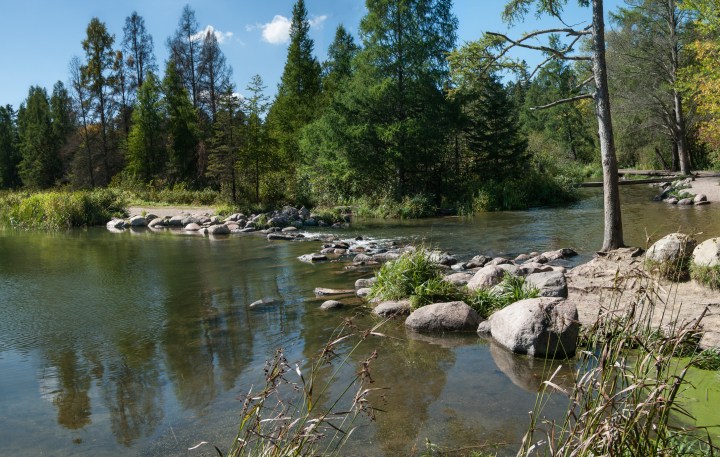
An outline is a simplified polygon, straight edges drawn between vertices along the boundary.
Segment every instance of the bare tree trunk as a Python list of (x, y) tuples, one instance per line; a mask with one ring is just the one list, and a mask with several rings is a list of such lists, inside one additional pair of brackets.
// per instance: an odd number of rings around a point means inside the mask
[(592, 0), (593, 26), (593, 49), (592, 62), (596, 91), (595, 100), (603, 173), (604, 205), (604, 235), (601, 251), (609, 251), (623, 246), (623, 236), (618, 182), (619, 180), (611, 117), (605, 54), (605, 46), (603, 4), (603, 0)]
[(690, 168), (690, 160), (686, 136), (685, 120), (683, 116), (681, 95), (675, 89), (673, 92), (674, 98), (675, 112), (676, 142), (678, 153), (680, 173), (684, 175), (689, 175), (691, 171)]
[(673, 132), (672, 145), (672, 164), (671, 171), (679, 171), (679, 159), (678, 144), (674, 134), (677, 132)]

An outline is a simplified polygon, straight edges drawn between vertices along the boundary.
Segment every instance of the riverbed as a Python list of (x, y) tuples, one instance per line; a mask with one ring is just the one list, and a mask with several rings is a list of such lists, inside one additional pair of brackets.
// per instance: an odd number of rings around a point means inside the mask
[[(331, 312), (319, 311), (320, 301), (313, 296), (314, 287), (347, 288), (368, 272), (344, 270), (341, 263), (304, 264), (296, 257), (319, 249), (316, 242), (271, 242), (253, 235), (211, 238), (140, 230), (115, 234), (99, 228), (58, 233), (0, 231), (0, 441), (3, 455), (154, 455), (216, 455), (208, 446), (187, 450), (204, 440), (226, 450), (235, 434), (243, 393), (262, 382), (264, 363), (282, 346), (288, 360), (303, 367), (318, 354), (342, 320), (349, 317), (363, 329), (378, 322), (358, 305)], [(372, 364), (373, 387), (387, 388), (377, 400), (381, 409), (375, 421), (361, 421), (345, 454), (382, 456), (417, 455), (428, 440), (442, 447), (457, 448), (500, 443), (499, 454), (512, 454), (522, 436), (544, 374), (549, 368), (543, 362), (515, 356), (474, 335), (435, 338), (407, 333), (400, 324), (389, 322), (382, 331), (393, 338), (373, 338), (350, 357), (353, 364), (340, 372), (349, 379), (362, 361), (376, 348), (379, 356)], [(579, 202), (564, 208), (485, 214), (472, 218), (449, 218), (414, 221), (357, 221), (335, 235), (420, 243), (450, 251), (462, 259), (478, 254), (514, 256), (521, 253), (572, 247), (581, 254), (569, 266), (589, 259), (602, 242), (602, 200), (599, 190), (587, 190)], [(650, 201), (654, 190), (644, 186), (622, 187), (625, 243), (641, 247), (677, 229), (696, 234), (699, 240), (720, 235), (720, 205), (678, 207)], [(273, 304), (252, 308), (248, 305), (262, 298), (274, 299)], [(564, 404), (560, 397), (550, 404), (548, 413), (558, 412)]]

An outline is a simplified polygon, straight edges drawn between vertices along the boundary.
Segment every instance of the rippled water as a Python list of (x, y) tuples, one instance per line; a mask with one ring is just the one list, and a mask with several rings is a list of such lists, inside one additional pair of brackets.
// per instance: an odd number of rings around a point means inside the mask
[[(268, 242), (261, 237), (247, 236), (215, 240), (199, 237), (144, 232), (113, 234), (100, 228), (56, 234), (0, 231), (0, 447), (2, 455), (215, 455), (206, 448), (188, 452), (190, 446), (206, 440), (226, 450), (235, 432), (240, 406), (239, 396), (261, 381), (263, 365), (277, 347), (284, 347), (290, 362), (313, 359), (343, 318), (350, 315), (359, 326), (371, 326), (374, 320), (355, 306), (335, 313), (321, 312), (311, 290), (318, 286), (346, 288), (364, 273), (345, 271), (337, 262), (308, 266), (295, 257), (318, 249), (315, 243)], [(523, 434), (543, 372), (543, 362), (514, 356), (472, 335), (436, 338), (406, 333), (402, 326), (391, 322), (384, 330), (398, 339), (381, 339), (351, 357), (358, 364), (375, 347), (380, 354), (372, 369), (376, 387), (388, 387), (376, 422), (361, 425), (346, 452), (357, 455), (413, 455), (428, 440), (450, 448), (488, 443), (508, 443), (501, 451), (511, 452)], [(358, 221), (340, 235), (411, 240), (446, 249), (466, 258), (478, 254), (514, 254), (573, 246), (585, 260), (602, 244), (601, 194), (589, 190), (582, 201), (568, 208), (487, 214), (471, 219), (449, 218), (407, 222)], [(680, 208), (649, 202), (652, 191), (642, 186), (623, 189), (626, 244), (645, 246), (647, 234), (656, 238), (677, 228), (698, 233), (701, 239), (720, 235), (720, 205)], [(249, 309), (248, 304), (263, 297), (276, 299), (273, 305)], [(349, 377), (356, 368), (344, 370)]]

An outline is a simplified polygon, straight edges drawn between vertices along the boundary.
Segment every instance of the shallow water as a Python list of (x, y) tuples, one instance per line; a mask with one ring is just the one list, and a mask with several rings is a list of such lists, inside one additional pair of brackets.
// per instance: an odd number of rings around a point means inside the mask
[[(312, 292), (316, 286), (346, 288), (368, 273), (346, 271), (336, 262), (308, 266), (295, 257), (318, 249), (316, 243), (269, 242), (255, 235), (217, 239), (139, 231), (114, 234), (101, 228), (54, 234), (0, 230), (0, 443), (3, 455), (215, 455), (211, 448), (187, 449), (204, 440), (226, 449), (234, 436), (243, 393), (261, 381), (263, 364), (281, 346), (290, 362), (312, 360), (345, 316), (363, 328), (376, 322), (355, 306), (336, 312), (321, 312)], [(504, 442), (501, 452), (511, 453), (521, 438), (546, 367), (541, 362), (513, 355), (473, 335), (433, 338), (407, 333), (401, 325), (389, 322), (382, 331), (398, 339), (376, 339), (350, 356), (354, 364), (340, 372), (348, 378), (374, 348), (380, 354), (372, 366), (373, 387), (389, 387), (377, 401), (383, 410), (372, 423), (361, 423), (345, 455), (415, 455), (428, 441), (452, 448)], [(572, 246), (581, 254), (573, 263), (589, 258), (602, 242), (601, 196), (598, 191), (588, 191), (580, 202), (568, 208), (485, 214), (471, 219), (451, 218), (406, 222), (358, 221), (339, 235), (407, 240), (450, 250), (463, 259), (477, 254), (510, 255)], [(646, 233), (655, 238), (678, 229), (699, 233), (699, 239), (720, 235), (720, 205), (680, 208), (648, 201), (653, 190), (635, 186), (622, 188), (626, 244), (646, 246)], [(272, 305), (249, 309), (248, 304), (265, 297), (276, 299)], [(551, 413), (563, 404), (560, 398), (550, 405)]]

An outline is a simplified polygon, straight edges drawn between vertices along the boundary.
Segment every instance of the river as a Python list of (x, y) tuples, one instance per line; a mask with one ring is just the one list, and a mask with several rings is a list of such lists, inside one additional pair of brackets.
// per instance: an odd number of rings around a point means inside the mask
[[(187, 449), (204, 440), (226, 450), (236, 431), (243, 393), (262, 382), (264, 362), (281, 346), (289, 361), (304, 364), (315, 357), (345, 316), (361, 327), (372, 326), (375, 320), (356, 306), (333, 312), (322, 312), (312, 290), (316, 287), (346, 288), (368, 273), (344, 270), (341, 263), (303, 264), (296, 257), (319, 249), (316, 242), (269, 242), (255, 235), (217, 239), (143, 231), (115, 234), (101, 228), (55, 233), (0, 230), (0, 454), (13, 456), (126, 455), (216, 455), (211, 448)], [(543, 362), (514, 356), (473, 335), (433, 338), (406, 333), (402, 325), (390, 322), (382, 331), (395, 338), (376, 338), (350, 357), (354, 365), (340, 372), (348, 378), (371, 350), (378, 349), (378, 358), (372, 364), (373, 387), (386, 387), (375, 422), (361, 422), (344, 454), (388, 456), (419, 454), (428, 440), (442, 447), (456, 448), (502, 442), (499, 453), (511, 453), (523, 435), (545, 369)], [(581, 254), (574, 262), (586, 261), (602, 243), (602, 202), (599, 190), (586, 190), (581, 201), (566, 208), (485, 214), (472, 218), (449, 218), (414, 221), (357, 221), (337, 235), (409, 241), (448, 250), (465, 259), (477, 254), (504, 255), (571, 247)], [(698, 234), (698, 240), (720, 235), (720, 204), (682, 208), (649, 201), (653, 191), (645, 186), (622, 187), (625, 244), (645, 247), (648, 235), (654, 239), (679, 229)], [(249, 304), (263, 297), (276, 299), (272, 305), (250, 309)], [(562, 407), (562, 398), (550, 403), (550, 413)]]

